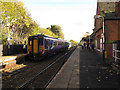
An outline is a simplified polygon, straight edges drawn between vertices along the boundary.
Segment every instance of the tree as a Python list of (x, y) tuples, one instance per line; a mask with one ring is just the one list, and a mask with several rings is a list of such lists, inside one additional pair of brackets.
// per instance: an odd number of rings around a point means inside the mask
[[(64, 35), (61, 30), (61, 27), (57, 25), (51, 25), (51, 29), (49, 26), (47, 29), (41, 28), (39, 26), (31, 17), (31, 16), (28, 12), (24, 7), (24, 4), (21, 2), (15, 1), (17, 2), (2, 2), (2, 7), (1, 18), (2, 16), (1, 20), (0, 25), (1, 23), (0, 28), (2, 25), (2, 29), (0, 29), (0, 31), (2, 38), (0, 36), (0, 40), (2, 40), (3, 44), (7, 44), (7, 38), (9, 34), (12, 38), (11, 43), (16, 43), (20, 42), (25, 43), (23, 42), (27, 41), (27, 38), (32, 35), (37, 35), (35, 34), (41, 33), (47, 35), (49, 35), (56, 38), (60, 38), (64, 39)], [(1, 1), (0, 3), (1, 5)]]
[(52, 30), (50, 29), (52, 28), (48, 27), (45, 29)]
[(75, 45), (79, 45), (78, 44), (76, 41), (72, 40), (69, 41)]
[(51, 31), (60, 38), (64, 39), (64, 33), (63, 35), (62, 30), (60, 26), (58, 25), (51, 25)]
[[(7, 28), (9, 29), (9, 32), (11, 32), (11, 37), (13, 37), (12, 41), (13, 40), (14, 41), (18, 41), (22, 40), (24, 42), (27, 37), (26, 37), (28, 33), (29, 33), (31, 29), (29, 27), (31, 21), (32, 23), (32, 20), (30, 16), (24, 7), (24, 4), (21, 2), (2, 2), (2, 23), (4, 28), (8, 27)], [(4, 30), (6, 29), (2, 29)]]

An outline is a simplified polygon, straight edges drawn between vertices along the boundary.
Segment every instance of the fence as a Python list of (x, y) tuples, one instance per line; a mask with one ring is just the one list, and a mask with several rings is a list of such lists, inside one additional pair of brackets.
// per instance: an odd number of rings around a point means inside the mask
[(3, 45), (3, 51), (2, 49), (3, 56), (9, 55), (13, 55), (17, 54), (26, 53), (27, 51), (27, 44), (25, 48), (23, 48), (23, 45)]
[(120, 50), (117, 50), (113, 49), (113, 57), (115, 58), (115, 62), (117, 62), (117, 60), (120, 60)]

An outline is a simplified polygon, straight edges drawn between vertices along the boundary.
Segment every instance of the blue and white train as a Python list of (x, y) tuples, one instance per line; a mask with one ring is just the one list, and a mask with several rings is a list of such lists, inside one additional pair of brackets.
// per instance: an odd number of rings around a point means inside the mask
[(49, 53), (54, 53), (60, 51), (62, 51), (68, 49), (69, 45), (69, 43), (64, 40), (58, 38), (54, 38), (47, 36), (39, 34), (37, 35), (31, 36), (28, 38), (28, 42), (27, 51), (29, 56), (33, 58), (39, 57), (40, 56), (45, 55)]

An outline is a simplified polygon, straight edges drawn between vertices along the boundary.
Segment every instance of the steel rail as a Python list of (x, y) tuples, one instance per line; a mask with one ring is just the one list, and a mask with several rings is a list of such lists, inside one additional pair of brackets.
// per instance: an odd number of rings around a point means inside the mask
[(31, 81), (33, 80), (38, 76), (44, 72), (52, 66), (58, 61), (69, 53), (71, 51), (67, 52), (59, 58), (55, 59), (57, 60), (53, 62), (46, 67), (41, 71), (28, 80), (24, 82), (24, 83), (17, 87), (15, 88), (20, 89), (22, 88)]
[[(32, 69), (30, 68), (40, 64), (42, 63), (40, 62), (36, 63), (34, 65), (30, 66), (29, 67), (22, 70), (18, 70), (16, 73), (16, 71), (10, 74), (5, 76), (6, 77), (1, 78), (4, 79), (2, 80), (7, 79), (7, 76), (11, 75), (9, 76), (13, 76), (22, 72), (23, 71), (30, 69)], [(57, 57), (58, 57), (58, 56), (57, 55)]]
[[(46, 90), (46, 88), (52, 80), (61, 68), (62, 66), (61, 64), (60, 67), (59, 67), (57, 72), (55, 72), (56, 74), (54, 76), (53, 74), (49, 81), (45, 84), (43, 88), (45, 88), (42, 90)], [(73, 49), (71, 50), (66, 54), (68, 55), (73, 51), (76, 49)], [(64, 64), (64, 62), (61, 63)], [(65, 61), (66, 61), (66, 60), (65, 59)]]

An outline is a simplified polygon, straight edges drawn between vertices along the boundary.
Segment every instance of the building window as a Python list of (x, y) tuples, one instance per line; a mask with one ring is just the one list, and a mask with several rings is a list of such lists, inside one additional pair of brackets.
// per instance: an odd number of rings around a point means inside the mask
[(113, 50), (117, 50), (117, 44), (115, 43), (113, 43)]

